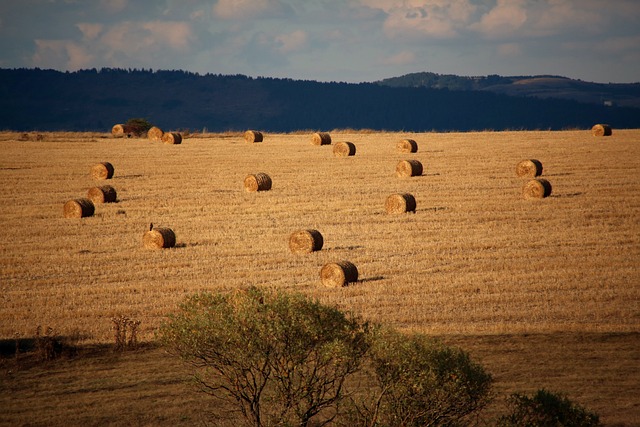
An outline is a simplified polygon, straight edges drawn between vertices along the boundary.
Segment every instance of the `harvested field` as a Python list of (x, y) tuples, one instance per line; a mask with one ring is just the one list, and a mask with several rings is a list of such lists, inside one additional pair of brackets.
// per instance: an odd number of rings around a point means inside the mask
[[(180, 149), (143, 138), (121, 139), (83, 134), (47, 135), (42, 141), (19, 140), (19, 133), (0, 134), (0, 214), (3, 237), (0, 241), (0, 340), (33, 336), (37, 324), (66, 336), (81, 336), (85, 344), (104, 344), (112, 342), (111, 317), (124, 315), (141, 321), (138, 339), (150, 342), (159, 323), (186, 295), (200, 291), (226, 291), (252, 285), (266, 285), (307, 294), (376, 322), (384, 322), (405, 330), (451, 337), (480, 337), (477, 341), (522, 342), (527, 335), (597, 337), (591, 346), (571, 354), (583, 366), (607, 336), (629, 336), (637, 344), (640, 316), (640, 130), (617, 130), (604, 142), (592, 136), (591, 130), (552, 132), (404, 133), (332, 133), (332, 139), (353, 141), (359, 154), (348, 162), (335, 162), (330, 151), (309, 144), (309, 134), (274, 135), (269, 144), (247, 144), (240, 138), (217, 136), (184, 139)], [(606, 382), (577, 382), (569, 364), (553, 378), (570, 397), (580, 392), (580, 403), (601, 414), (604, 423), (640, 424), (640, 406), (615, 404), (624, 393), (611, 389), (611, 383), (636, 383), (624, 390), (637, 392), (640, 374), (612, 369)], [(118, 203), (98, 204), (94, 216), (71, 221), (61, 216), (61, 206), (96, 185), (86, 167), (107, 158), (119, 169), (110, 181), (118, 190)], [(539, 159), (544, 165), (544, 177), (553, 183), (553, 193), (544, 199), (526, 200), (522, 195), (522, 179), (514, 175), (513, 166), (525, 157)], [(317, 274), (324, 264), (347, 258), (358, 266), (359, 281), (343, 288), (324, 288)], [(404, 155), (396, 150), (396, 142), (409, 137), (425, 148), (411, 156), (428, 167), (424, 174), (408, 180), (397, 179), (391, 172)], [(291, 229), (322, 229), (324, 249), (301, 257), (291, 253), (288, 244)], [(179, 238), (175, 248), (153, 251), (144, 249), (140, 238), (150, 223), (169, 224)], [(392, 193), (413, 193), (419, 207), (413, 215), (386, 215), (385, 198)], [(244, 191), (240, 182), (255, 170), (268, 170), (277, 187), (258, 194)], [(615, 354), (598, 359), (598, 365), (631, 363)], [(518, 384), (509, 374), (499, 371), (502, 384)], [(490, 345), (482, 347), (482, 359), (493, 360)], [(455, 339), (463, 345), (477, 339)]]

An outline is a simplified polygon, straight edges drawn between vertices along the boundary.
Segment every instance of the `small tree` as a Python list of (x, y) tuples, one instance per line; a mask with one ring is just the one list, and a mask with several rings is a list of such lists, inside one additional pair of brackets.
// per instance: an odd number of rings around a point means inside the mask
[(250, 425), (292, 425), (306, 426), (313, 418), (317, 426), (328, 424), (335, 417), (344, 392), (343, 388), (345, 380), (358, 369), (367, 350), (366, 326), (334, 308), (325, 306), (300, 295), (282, 294), (253, 288), (228, 295), (200, 294), (187, 299), (178, 313), (160, 328), (161, 341), (196, 368), (196, 379), (203, 391), (236, 407)]
[(133, 134), (137, 136), (140, 136), (147, 132), (153, 125), (143, 118), (132, 118), (127, 120), (123, 127), (126, 134)]
[(601, 425), (597, 414), (589, 412), (581, 406), (571, 401), (565, 396), (540, 389), (531, 397), (517, 393), (512, 394), (508, 399), (509, 413), (500, 417), (497, 424), (501, 427), (596, 427)]
[(490, 400), (492, 378), (481, 366), (471, 361), (468, 355), (461, 350), (448, 347), (424, 335), (406, 335), (389, 329), (378, 329), (372, 336), (370, 355), (377, 387), (366, 402), (355, 403), (358, 408), (358, 424), (368, 426), (442, 426), (471, 425), (470, 416), (479, 413)]

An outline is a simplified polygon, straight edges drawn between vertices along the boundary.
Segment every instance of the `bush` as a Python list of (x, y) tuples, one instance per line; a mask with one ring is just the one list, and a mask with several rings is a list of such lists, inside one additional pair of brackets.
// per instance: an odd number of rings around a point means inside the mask
[[(242, 415), (249, 425), (291, 425), (306, 426), (313, 418), (316, 426), (329, 423), (337, 414), (345, 379), (358, 370), (368, 347), (365, 325), (333, 308), (325, 306), (299, 295), (278, 294), (274, 292), (253, 288), (228, 295), (199, 294), (187, 299), (177, 314), (160, 328), (160, 340), (196, 368), (196, 380), (203, 391), (234, 406)], [(322, 420), (315, 416), (322, 413)]]
[(133, 134), (137, 136), (140, 136), (147, 132), (152, 126), (146, 119), (140, 118), (130, 118), (124, 125), (124, 134)]
[(360, 418), (356, 423), (361, 425), (406, 426), (440, 426), (471, 425), (470, 418), (472, 414), (478, 414), (490, 400), (492, 378), (481, 366), (472, 362), (467, 354), (461, 350), (448, 347), (424, 335), (406, 335), (390, 330), (378, 329), (372, 336), (370, 355), (377, 387), (368, 402), (357, 404)]
[(498, 422), (499, 427), (591, 427), (600, 426), (599, 416), (572, 402), (565, 396), (540, 389), (531, 397), (517, 393), (512, 394), (508, 400), (509, 413), (501, 417)]

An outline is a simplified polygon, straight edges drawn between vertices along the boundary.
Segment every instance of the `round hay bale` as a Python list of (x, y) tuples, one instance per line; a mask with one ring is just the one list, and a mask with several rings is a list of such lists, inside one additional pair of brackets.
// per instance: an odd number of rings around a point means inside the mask
[(176, 238), (175, 234), (172, 229), (168, 228), (154, 228), (146, 232), (143, 236), (143, 244), (145, 248), (153, 249), (157, 249), (170, 248), (175, 246), (176, 242)]
[(111, 132), (113, 137), (119, 138), (125, 136), (125, 130), (123, 125), (121, 124), (117, 124), (113, 126)]
[(331, 143), (331, 137), (329, 133), (324, 132), (320, 132), (318, 133), (314, 133), (311, 138), (311, 143), (314, 145), (330, 145)]
[(328, 263), (321, 268), (320, 277), (323, 285), (327, 287), (343, 287), (351, 283), (357, 282), (358, 278), (358, 271), (355, 265), (348, 261), (341, 261), (336, 263)]
[(149, 140), (156, 141), (161, 141), (164, 134), (163, 130), (157, 127), (153, 126), (147, 132), (147, 136)]
[(398, 151), (405, 153), (416, 153), (418, 150), (418, 146), (416, 141), (411, 139), (404, 139), (400, 141), (399, 140), (396, 146)]
[(410, 212), (415, 212), (416, 208), (416, 201), (414, 196), (408, 193), (399, 193), (388, 196), (385, 202), (385, 209), (387, 213), (392, 214), (400, 214)]
[(422, 175), (423, 171), (423, 167), (420, 161), (416, 160), (403, 160), (398, 163), (396, 167), (396, 175), (399, 177), (409, 177), (418, 176)]
[(244, 182), (244, 186), (245, 190), (249, 192), (262, 191), (267, 191), (271, 189), (272, 185), (272, 180), (267, 174), (263, 173), (259, 173), (255, 174), (251, 174), (245, 177)]
[(79, 218), (93, 216), (95, 212), (95, 207), (92, 201), (86, 198), (80, 198), (78, 199), (70, 200), (65, 203), (63, 208), (65, 218)]
[(593, 136), (601, 137), (602, 136), (611, 136), (612, 134), (612, 129), (610, 125), (606, 124), (597, 124), (592, 127), (592, 132)]
[(108, 162), (102, 162), (95, 165), (91, 168), (91, 175), (94, 179), (99, 180), (111, 179), (114, 174), (114, 168), (112, 164)]
[(527, 159), (519, 162), (516, 166), (516, 175), (519, 177), (527, 177), (534, 178), (541, 175), (543, 171), (542, 163), (538, 160), (534, 159)]
[(91, 200), (94, 204), (103, 203), (111, 203), (116, 202), (117, 196), (116, 190), (112, 186), (106, 185), (105, 186), (93, 187), (88, 190), (87, 198)]
[(356, 145), (351, 142), (343, 141), (345, 142), (339, 142), (333, 146), (333, 152), (334, 156), (339, 157), (354, 156), (356, 153)]
[(289, 240), (289, 247), (292, 253), (303, 254), (321, 250), (324, 242), (323, 237), (319, 231), (314, 229), (308, 229), (304, 230), (298, 230), (291, 234)]
[(258, 131), (249, 130), (245, 132), (244, 137), (245, 141), (248, 143), (254, 143), (263, 142), (263, 135), (262, 133)]
[(540, 178), (536, 178), (529, 181), (523, 186), (523, 195), (525, 199), (538, 199), (548, 197), (552, 191), (552, 187), (549, 181), (545, 179)]
[(180, 133), (168, 132), (162, 135), (161, 139), (164, 143), (171, 144), (181, 144), (182, 140), (182, 136)]

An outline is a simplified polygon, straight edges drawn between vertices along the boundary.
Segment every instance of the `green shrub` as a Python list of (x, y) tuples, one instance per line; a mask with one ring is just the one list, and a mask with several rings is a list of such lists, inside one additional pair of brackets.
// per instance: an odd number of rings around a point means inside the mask
[[(342, 398), (345, 379), (358, 370), (367, 349), (366, 326), (337, 310), (296, 294), (283, 294), (254, 288), (227, 295), (200, 294), (187, 299), (177, 314), (160, 328), (160, 338), (163, 343), (195, 367), (197, 381), (203, 391), (234, 406), (242, 415), (249, 425), (291, 425), (306, 426), (313, 419), (316, 425), (328, 424), (338, 413), (337, 407)], [(322, 417), (315, 417), (322, 412)]]
[(479, 415), (480, 411), (489, 403), (492, 380), (491, 376), (479, 365), (471, 361), (468, 355), (461, 350), (445, 346), (437, 341), (424, 335), (406, 335), (390, 330), (378, 329), (372, 336), (370, 355), (377, 387), (370, 395), (368, 401), (356, 403), (358, 419), (351, 422), (358, 425), (398, 427), (423, 426), (443, 426), (470, 425), (472, 415)]
[(517, 393), (512, 394), (508, 399), (509, 413), (501, 417), (498, 422), (499, 427), (591, 427), (600, 426), (598, 415), (590, 412), (578, 404), (572, 402), (565, 396), (540, 389), (531, 397)]
[(124, 125), (124, 134), (133, 134), (137, 136), (140, 136), (147, 132), (152, 126), (146, 119), (140, 118), (132, 118), (127, 120), (127, 121)]

